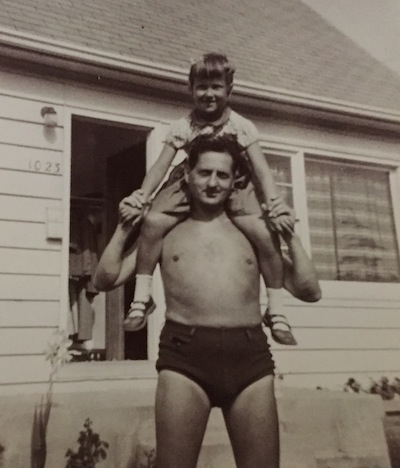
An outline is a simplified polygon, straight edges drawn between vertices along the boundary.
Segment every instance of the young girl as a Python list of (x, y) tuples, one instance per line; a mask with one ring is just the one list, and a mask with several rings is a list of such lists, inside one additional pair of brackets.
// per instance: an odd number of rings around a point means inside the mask
[[(243, 151), (243, 165), (238, 174), (227, 211), (233, 223), (242, 231), (255, 247), (262, 275), (267, 288), (268, 308), (263, 318), (264, 323), (271, 328), (272, 337), (279, 343), (289, 345), (297, 344), (285, 316), (280, 313), (282, 299), (283, 267), (278, 234), (293, 231), (294, 221), (287, 210), (283, 210), (284, 214), (274, 215), (282, 212), (283, 201), (279, 198), (271, 171), (259, 145), (257, 130), (251, 122), (229, 108), (228, 102), (233, 86), (234, 67), (224, 54), (208, 53), (190, 67), (189, 84), (194, 103), (194, 110), (186, 117), (172, 123), (159, 158), (147, 173), (141, 188), (122, 200), (119, 207), (123, 221), (129, 221), (146, 207), (150, 206), (149, 198), (164, 178), (178, 150), (187, 148), (196, 136), (229, 134), (235, 137)], [(134, 298), (124, 325), (126, 331), (138, 331), (146, 325), (148, 315), (154, 310), (155, 306), (150, 296), (152, 276), (161, 253), (163, 237), (189, 214), (191, 203), (183, 189), (184, 171), (182, 164), (176, 167), (168, 181), (152, 201), (150, 209), (144, 218), (140, 233), (137, 258), (136, 283)], [(266, 229), (265, 210), (271, 229)]]

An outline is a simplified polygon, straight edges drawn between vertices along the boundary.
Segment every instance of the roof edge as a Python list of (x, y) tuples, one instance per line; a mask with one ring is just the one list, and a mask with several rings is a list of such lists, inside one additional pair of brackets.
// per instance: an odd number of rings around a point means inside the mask
[[(119, 70), (135, 74), (157, 78), (180, 84), (187, 84), (187, 70), (182, 68), (137, 58), (129, 57), (118, 54), (109, 53), (63, 41), (52, 40), (35, 34), (25, 33), (0, 27), (0, 44), (25, 50), (27, 52), (38, 53), (59, 58), (63, 58)], [(333, 113), (346, 114), (359, 117), (390, 122), (400, 123), (400, 112), (383, 108), (367, 106), (351, 102), (290, 91), (281, 88), (265, 86), (247, 81), (235, 80), (235, 95), (264, 100), (327, 111)]]

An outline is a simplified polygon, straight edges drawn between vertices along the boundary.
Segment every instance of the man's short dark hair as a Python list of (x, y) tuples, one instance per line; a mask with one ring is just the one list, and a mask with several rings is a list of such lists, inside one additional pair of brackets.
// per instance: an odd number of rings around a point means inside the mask
[(232, 166), (233, 173), (236, 173), (242, 161), (241, 149), (235, 137), (231, 135), (210, 136), (200, 135), (193, 140), (188, 149), (188, 164), (190, 171), (194, 168), (198, 162), (199, 156), (204, 153), (211, 151), (229, 154), (232, 158), (233, 165)]

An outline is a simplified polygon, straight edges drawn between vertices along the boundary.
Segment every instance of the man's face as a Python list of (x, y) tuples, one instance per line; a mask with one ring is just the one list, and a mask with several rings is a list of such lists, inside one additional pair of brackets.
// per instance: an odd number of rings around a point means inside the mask
[(228, 198), (234, 182), (233, 163), (232, 157), (227, 153), (223, 152), (208, 151), (199, 155), (198, 162), (194, 168), (186, 172), (186, 182), (187, 182), (194, 201), (199, 203), (204, 206), (214, 207), (222, 206)]
[(195, 109), (202, 118), (210, 120), (218, 118), (226, 108), (232, 87), (227, 85), (225, 78), (207, 78), (205, 79), (195, 78), (192, 89), (192, 95)]

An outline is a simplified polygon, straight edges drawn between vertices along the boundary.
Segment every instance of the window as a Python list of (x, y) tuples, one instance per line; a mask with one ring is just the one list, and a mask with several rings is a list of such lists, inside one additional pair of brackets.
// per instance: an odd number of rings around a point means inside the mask
[(400, 282), (399, 254), (394, 223), (389, 181), (390, 169), (373, 165), (358, 165), (343, 161), (323, 161), (319, 158), (307, 156), (305, 162), (307, 201), (312, 257), (321, 279), (329, 280), (383, 282)]
[(293, 207), (293, 192), (292, 183), (291, 166), (291, 162), (290, 157), (286, 156), (281, 156), (274, 154), (266, 154), (268, 164), (271, 169), (275, 181), (279, 191), (279, 194), (289, 206)]

